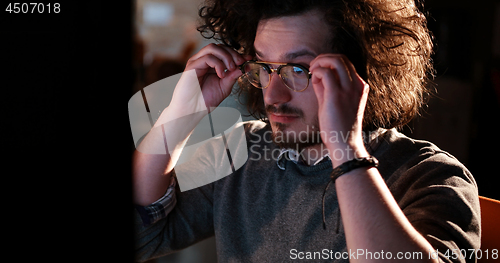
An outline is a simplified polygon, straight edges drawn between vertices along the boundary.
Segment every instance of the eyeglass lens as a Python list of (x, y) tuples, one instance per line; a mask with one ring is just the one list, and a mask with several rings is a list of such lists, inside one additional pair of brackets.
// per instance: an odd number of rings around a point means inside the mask
[[(296, 66), (290, 65), (286, 65), (281, 67), (280, 71), (278, 72), (282, 80), (287, 87), (293, 90), (297, 91), (301, 91), (305, 89), (308, 85), (308, 73), (301, 68)], [(252, 85), (258, 88), (267, 88), (271, 77), (268, 70), (264, 64), (256, 63), (247, 63), (244, 68), (248, 79)]]

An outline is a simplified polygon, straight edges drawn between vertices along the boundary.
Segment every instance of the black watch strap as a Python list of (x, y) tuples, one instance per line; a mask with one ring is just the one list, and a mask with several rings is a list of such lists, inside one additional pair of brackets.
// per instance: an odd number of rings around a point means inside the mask
[(358, 158), (348, 161), (334, 168), (330, 176), (333, 181), (337, 180), (336, 179), (344, 174), (349, 172), (355, 169), (363, 167), (378, 167), (379, 162), (378, 161), (375, 157), (371, 156), (370, 157)]

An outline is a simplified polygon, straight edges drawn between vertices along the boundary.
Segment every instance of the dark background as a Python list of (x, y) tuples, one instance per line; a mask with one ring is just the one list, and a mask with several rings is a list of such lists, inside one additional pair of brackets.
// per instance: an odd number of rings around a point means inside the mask
[(497, 137), (499, 128), (498, 123), (500, 119), (500, 40), (500, 24), (500, 12), (499, 1), (488, 0), (474, 1), (426, 0), (423, 8), (428, 14), (428, 26), (435, 36), (435, 53), (433, 57), (436, 70), (435, 87), (437, 91), (437, 95), (429, 101), (428, 105), (421, 117), (416, 119), (405, 128), (404, 132), (411, 137), (428, 140), (457, 157), (473, 174), (477, 182), (480, 195), (493, 198), (500, 199), (500, 193), (494, 183), (498, 180), (500, 174), (497, 170), (496, 150), (500, 145), (500, 141)]
[[(83, 2), (61, 3), (61, 14), (10, 14), (4, 11), (8, 4), (3, 4), (1, 9), (2, 75), (1, 101), (2, 109), (2, 179), (5, 226), (10, 235), (5, 237), (5, 241), (12, 246), (13, 257), (23, 260), (28, 257), (60, 261), (132, 262), (133, 249), (130, 156), (132, 145), (127, 105), (137, 75), (133, 67), (132, 1), (122, 1), (117, 5)], [(495, 186), (499, 176), (497, 151), (500, 147), (498, 136), (500, 107), (500, 59), (493, 46), (496, 0), (477, 1), (427, 0), (423, 9), (430, 14), (429, 25), (436, 38), (437, 97), (431, 100), (422, 117), (409, 124), (403, 131), (410, 136), (431, 141), (454, 155), (470, 169), (478, 184), (480, 195), (500, 199), (500, 193)]]
[(17, 261), (28, 262), (29, 257), (32, 261), (89, 262), (132, 262), (133, 251), (132, 210), (130, 165), (131, 139), (127, 103), (131, 95), (134, 73), (132, 69), (132, 1), (120, 1), (107, 4), (101, 1), (66, 1), (61, 3), (61, 12), (57, 14), (17, 14), (5, 12), (8, 3), (3, 3), (0, 8), (2, 81), (1, 97), (2, 113), (2, 181), (3, 195), (4, 239), (8, 246), (4, 251)]

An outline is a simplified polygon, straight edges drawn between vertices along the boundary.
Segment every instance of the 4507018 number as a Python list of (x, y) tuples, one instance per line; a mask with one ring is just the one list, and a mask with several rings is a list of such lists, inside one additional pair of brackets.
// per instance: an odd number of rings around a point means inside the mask
[(443, 254), (447, 258), (458, 259), (456, 258), (464, 259), (468, 258), (469, 259), (475, 258), (480, 259), (484, 258), (485, 259), (498, 259), (499, 257), (499, 253), (498, 249), (484, 250), (484, 251), (480, 249), (466, 249), (468, 250), (462, 249), (453, 249), (452, 248), (451, 253), (449, 249)]
[(61, 7), (60, 3), (50, 3), (46, 4), (42, 3), (9, 3), (6, 9), (4, 10), (10, 13), (25, 13), (23, 14), (30, 13), (54, 13), (56, 14), (61, 12)]

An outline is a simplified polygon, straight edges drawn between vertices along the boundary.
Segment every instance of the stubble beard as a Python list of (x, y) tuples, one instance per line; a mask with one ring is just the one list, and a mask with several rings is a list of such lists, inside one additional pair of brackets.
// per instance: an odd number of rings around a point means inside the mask
[(317, 145), (322, 144), (323, 142), (320, 135), (318, 122), (316, 117), (312, 125), (306, 125), (306, 129), (299, 131), (289, 130), (290, 125), (281, 123), (274, 123), (271, 125), (273, 130), (271, 136), (273, 143), (282, 148), (290, 148), (295, 150), (301, 152), (306, 148)]
[(289, 130), (289, 124), (281, 123), (271, 123), (272, 131), (271, 136), (272, 140), (278, 147), (295, 149), (300, 152), (306, 148), (323, 143), (319, 131), (319, 120), (317, 114), (313, 119), (312, 124), (305, 124), (304, 117), (304, 113), (301, 109), (290, 106), (286, 104), (282, 104), (277, 107), (272, 105), (267, 105), (265, 108), (267, 114), (273, 113), (292, 114), (298, 116), (300, 121), (306, 125), (306, 129), (301, 131)]

